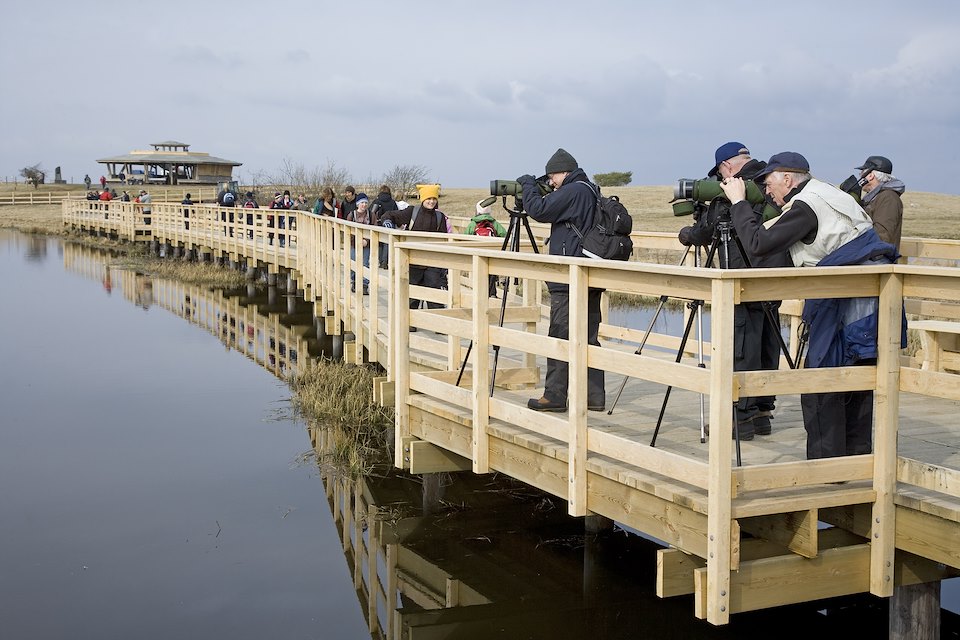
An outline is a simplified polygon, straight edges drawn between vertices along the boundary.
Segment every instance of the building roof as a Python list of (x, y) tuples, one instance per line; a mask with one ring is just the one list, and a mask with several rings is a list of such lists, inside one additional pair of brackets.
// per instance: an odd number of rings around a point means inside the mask
[(97, 159), (96, 163), (122, 163), (145, 164), (161, 164), (165, 163), (178, 164), (205, 164), (241, 166), (242, 163), (209, 155), (201, 152), (174, 152), (136, 150), (128, 154)]

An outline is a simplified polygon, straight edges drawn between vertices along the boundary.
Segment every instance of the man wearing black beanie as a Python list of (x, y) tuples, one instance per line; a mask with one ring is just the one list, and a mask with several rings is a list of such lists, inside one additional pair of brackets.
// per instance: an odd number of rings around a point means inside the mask
[[(524, 193), (523, 204), (529, 216), (538, 221), (550, 223), (549, 253), (553, 255), (582, 257), (580, 236), (574, 228), (583, 233), (593, 225), (597, 204), (597, 190), (571, 154), (560, 147), (548, 160), (545, 167), (546, 176), (554, 190), (541, 198), (535, 178), (528, 174), (517, 179)], [(567, 361), (548, 358), (543, 397), (528, 400), (528, 408), (539, 411), (565, 411), (567, 407), (569, 368)], [(547, 282), (550, 295), (550, 315), (549, 336), (566, 340), (569, 334), (569, 287), (564, 283)], [(591, 368), (587, 370), (588, 388), (588, 410), (604, 411), (605, 405), (604, 371)], [(601, 318), (600, 303), (602, 289), (590, 289), (588, 296), (588, 343), (599, 347), (598, 333)]]

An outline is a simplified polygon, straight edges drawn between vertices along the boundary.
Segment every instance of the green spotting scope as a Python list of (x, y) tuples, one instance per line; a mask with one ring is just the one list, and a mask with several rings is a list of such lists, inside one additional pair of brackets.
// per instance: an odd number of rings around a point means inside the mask
[[(674, 215), (679, 216), (688, 215), (694, 212), (694, 202), (706, 203), (716, 198), (726, 198), (720, 182), (714, 179), (705, 179), (697, 180), (684, 178), (679, 180), (674, 189), (673, 207)], [(752, 180), (744, 180), (747, 201), (754, 205), (766, 202), (766, 198), (758, 185)], [(780, 214), (779, 210), (768, 202), (763, 212), (763, 221), (766, 221)]]
[[(491, 180), (490, 185), (490, 194), (493, 196), (514, 196), (517, 200), (522, 200), (522, 187), (516, 180)], [(553, 191), (553, 188), (542, 178), (537, 180), (540, 195), (543, 196)]]

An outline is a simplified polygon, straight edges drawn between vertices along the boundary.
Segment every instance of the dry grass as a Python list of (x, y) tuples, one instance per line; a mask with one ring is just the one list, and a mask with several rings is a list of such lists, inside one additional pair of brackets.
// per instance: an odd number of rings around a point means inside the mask
[(330, 429), (334, 437), (334, 449), (326, 454), (328, 459), (317, 461), (345, 474), (360, 474), (368, 472), (383, 453), (388, 430), (393, 427), (393, 410), (371, 402), (371, 393), (375, 371), (370, 367), (347, 364), (341, 361), (322, 360), (309, 363), (290, 379), (294, 407), (299, 415), (325, 429)]

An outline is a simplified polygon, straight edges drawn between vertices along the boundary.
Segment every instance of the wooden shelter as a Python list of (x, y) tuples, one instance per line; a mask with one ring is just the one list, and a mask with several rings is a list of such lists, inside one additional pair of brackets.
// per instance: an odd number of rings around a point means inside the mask
[(233, 168), (243, 163), (213, 156), (204, 152), (190, 152), (188, 144), (176, 141), (165, 141), (151, 144), (152, 150), (133, 150), (128, 154), (100, 159), (96, 161), (106, 166), (108, 179), (119, 180), (121, 172), (129, 183), (181, 184), (214, 184), (231, 180)]

